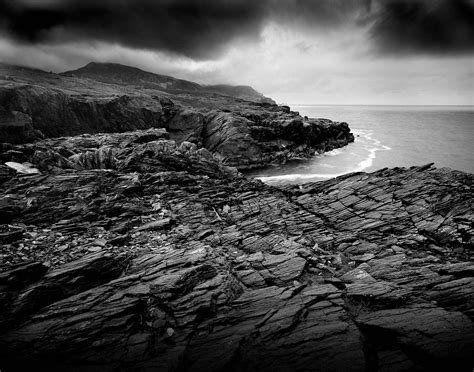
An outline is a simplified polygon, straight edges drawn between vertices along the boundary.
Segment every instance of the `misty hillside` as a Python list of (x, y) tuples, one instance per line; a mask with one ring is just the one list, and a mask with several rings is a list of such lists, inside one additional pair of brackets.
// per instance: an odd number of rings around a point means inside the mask
[(137, 88), (141, 87), (149, 89), (155, 89), (167, 92), (174, 93), (190, 92), (193, 93), (214, 93), (256, 102), (263, 102), (274, 103), (274, 101), (248, 86), (215, 85), (203, 86), (196, 83), (164, 75), (157, 74), (141, 70), (142, 69), (115, 63), (101, 63), (91, 62), (85, 66), (76, 70), (68, 71), (61, 74), (61, 75), (70, 77), (87, 78), (106, 83), (129, 85), (133, 85)]
[(203, 87), (207, 91), (217, 93), (234, 97), (246, 100), (254, 101), (258, 101), (272, 103), (276, 103), (271, 99), (266, 97), (262, 94), (258, 92), (250, 86), (238, 86), (226, 85), (222, 84), (220, 85), (211, 85)]
[(148, 72), (142, 70), (134, 67), (113, 63), (99, 63), (91, 62), (85, 66), (75, 70), (65, 72), (60, 75), (66, 76), (95, 79), (94, 80), (108, 83), (130, 85), (141, 85), (147, 88), (163, 90), (179, 90), (196, 91), (201, 89), (200, 85), (189, 81), (177, 79), (169, 76), (161, 75)]

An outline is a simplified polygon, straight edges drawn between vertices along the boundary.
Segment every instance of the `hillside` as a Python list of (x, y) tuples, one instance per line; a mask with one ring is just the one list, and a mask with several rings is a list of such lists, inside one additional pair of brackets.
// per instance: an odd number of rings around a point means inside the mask
[(235, 86), (227, 85), (221, 84), (223, 85), (213, 85), (203, 86), (206, 91), (217, 93), (250, 101), (262, 102), (269, 103), (275, 103), (273, 100), (264, 96), (251, 87), (249, 86)]
[(161, 75), (147, 72), (137, 68), (114, 63), (97, 63), (91, 62), (85, 66), (76, 70), (68, 71), (61, 74), (63, 76), (87, 78), (107, 83), (129, 85), (133, 85), (137, 87), (141, 87), (166, 91), (185, 91), (196, 92), (202, 90), (202, 87), (198, 84), (184, 80), (177, 79), (169, 76)]
[(76, 70), (68, 71), (60, 75), (73, 77), (88, 78), (107, 83), (129, 85), (145, 88), (161, 90), (165, 92), (176, 93), (190, 92), (194, 94), (205, 93), (214, 93), (255, 102), (260, 102), (275, 103), (275, 102), (248, 86), (214, 85), (202, 86), (196, 83), (168, 76), (151, 73), (134, 67), (113, 63), (99, 63), (91, 62), (85, 66)]

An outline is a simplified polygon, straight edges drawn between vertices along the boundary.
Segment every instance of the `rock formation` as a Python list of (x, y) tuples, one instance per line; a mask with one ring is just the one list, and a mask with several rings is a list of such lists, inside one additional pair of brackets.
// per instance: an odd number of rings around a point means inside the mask
[[(29, 163), (41, 173), (21, 174), (6, 166), (0, 165), (0, 235), (2, 262), (0, 277), (0, 370), (5, 371), (30, 370), (67, 371), (402, 371), (471, 371), (473, 366), (474, 294), (472, 175), (430, 166), (381, 170), (370, 174), (354, 173), (324, 182), (275, 188), (245, 177), (220, 162), (209, 151), (185, 140), (178, 144), (164, 128), (130, 132), (49, 139), (32, 144), (2, 145), (1, 162)], [(202, 115), (217, 124), (236, 119), (219, 112)], [(290, 122), (278, 130), (294, 125), (311, 134), (312, 127)], [(215, 135), (214, 130), (205, 129), (204, 142)], [(230, 128), (241, 128), (244, 124), (235, 122)], [(259, 135), (269, 135), (264, 128)]]
[(35, 70), (0, 64), (0, 136), (2, 142), (17, 143), (31, 142), (44, 138), (77, 135), (86, 133), (119, 132), (155, 128), (165, 128), (172, 139), (178, 142), (187, 141), (209, 150), (226, 164), (244, 169), (264, 166), (270, 163), (282, 163), (289, 159), (305, 157), (346, 145), (355, 140), (347, 124), (323, 119), (305, 119), (285, 106), (279, 106), (248, 87), (236, 87), (226, 86), (204, 87), (197, 84), (165, 76), (153, 74), (126, 66), (94, 63), (78, 70), (59, 75)]

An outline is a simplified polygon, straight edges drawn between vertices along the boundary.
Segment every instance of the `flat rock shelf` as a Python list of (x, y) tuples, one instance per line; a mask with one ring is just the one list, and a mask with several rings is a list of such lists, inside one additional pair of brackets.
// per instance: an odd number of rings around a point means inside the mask
[(32, 167), (24, 174), (0, 165), (0, 235), (2, 262), (0, 277), (0, 368), (4, 371), (33, 370), (66, 371), (437, 371), (473, 371), (474, 293), (472, 175), (428, 166), (349, 174), (332, 180), (295, 186), (271, 187), (223, 165), (207, 151), (185, 141), (179, 144), (166, 138), (165, 131), (154, 129), (120, 134), (86, 135), (13, 146), (4, 151)]

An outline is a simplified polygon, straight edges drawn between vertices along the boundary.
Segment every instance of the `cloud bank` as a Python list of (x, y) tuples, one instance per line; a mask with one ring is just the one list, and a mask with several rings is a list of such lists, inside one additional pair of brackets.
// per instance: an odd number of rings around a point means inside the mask
[(132, 48), (164, 51), (200, 60), (218, 58), (234, 41), (251, 41), (258, 40), (265, 25), (269, 22), (285, 23), (288, 27), (311, 29), (322, 32), (350, 24), (365, 27), (369, 24), (374, 48), (380, 53), (440, 53), (453, 54), (474, 51), (474, 4), (472, 0), (282, 0), (64, 0), (0, 0), (0, 33), (17, 42), (28, 44), (46, 43), (57, 44), (68, 42), (109, 42)]
[(388, 0), (382, 2), (373, 27), (371, 33), (379, 50), (388, 53), (408, 53), (419, 52), (439, 54), (453, 54), (470, 52), (474, 51), (474, 2), (465, 0)]

